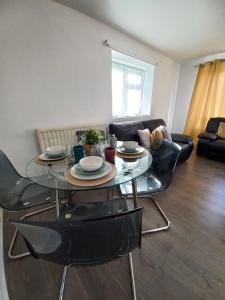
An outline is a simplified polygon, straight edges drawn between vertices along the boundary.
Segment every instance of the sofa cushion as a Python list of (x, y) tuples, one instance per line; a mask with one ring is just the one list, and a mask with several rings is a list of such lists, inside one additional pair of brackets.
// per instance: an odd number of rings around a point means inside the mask
[(160, 119), (154, 119), (150, 120), (142, 121), (142, 123), (144, 127), (145, 128), (147, 128), (151, 131), (149, 132), (154, 132), (152, 131), (161, 125), (166, 126), (166, 122), (165, 124), (164, 120)]
[(172, 138), (171, 135), (168, 130), (166, 126), (160, 125), (159, 128), (160, 128), (164, 139), (166, 139), (170, 141), (171, 142), (172, 142)]
[(120, 123), (113, 123), (109, 124), (109, 133), (111, 134), (115, 134), (118, 140), (123, 141), (127, 141), (131, 140), (132, 141), (136, 141), (140, 143), (140, 140), (138, 134), (138, 130), (142, 130), (145, 129), (141, 122), (122, 122)]
[(140, 141), (140, 145), (147, 149), (149, 149), (151, 144), (151, 135), (149, 129), (145, 129), (141, 130), (138, 130), (138, 134)]
[(225, 118), (223, 117), (219, 117), (215, 118), (212, 118), (208, 121), (206, 129), (207, 133), (208, 132), (216, 133), (218, 130), (220, 122), (225, 122)]
[(164, 138), (163, 135), (161, 128), (161, 126), (160, 126), (153, 130), (153, 132), (151, 134), (151, 149), (156, 149), (160, 148), (160, 147), (162, 143)]

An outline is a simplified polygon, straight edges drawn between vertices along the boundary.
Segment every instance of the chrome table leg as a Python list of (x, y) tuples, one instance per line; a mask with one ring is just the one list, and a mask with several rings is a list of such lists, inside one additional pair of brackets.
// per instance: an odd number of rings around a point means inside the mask
[(132, 179), (132, 185), (133, 199), (134, 208), (137, 208), (138, 207), (137, 198), (138, 200), (137, 191), (137, 186), (136, 179)]

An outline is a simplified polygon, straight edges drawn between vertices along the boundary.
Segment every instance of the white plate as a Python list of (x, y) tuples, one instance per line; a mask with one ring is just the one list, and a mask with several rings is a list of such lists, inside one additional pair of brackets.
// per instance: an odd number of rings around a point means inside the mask
[(78, 174), (78, 171), (77, 173), (76, 169), (74, 165), (70, 170), (70, 174), (74, 177), (78, 179), (87, 180), (91, 180), (100, 178), (106, 175), (111, 172), (112, 168), (112, 166), (109, 162), (105, 161), (105, 166), (104, 170), (100, 171), (99, 173), (91, 175), (84, 175)]
[(131, 155), (139, 154), (143, 152), (144, 152), (145, 148), (138, 146), (136, 150), (137, 151), (131, 152), (126, 152), (124, 147), (121, 146), (115, 149), (119, 152), (119, 153)]
[(63, 159), (69, 155), (70, 154), (66, 154), (63, 156), (51, 158), (46, 155), (46, 153), (42, 153), (42, 154), (38, 156), (39, 159), (45, 161), (52, 161), (59, 160)]
[(80, 163), (79, 163), (74, 166), (77, 173), (81, 175), (92, 175), (96, 174), (105, 170), (105, 162), (103, 161), (102, 165), (98, 170), (90, 172), (85, 171), (81, 168)]

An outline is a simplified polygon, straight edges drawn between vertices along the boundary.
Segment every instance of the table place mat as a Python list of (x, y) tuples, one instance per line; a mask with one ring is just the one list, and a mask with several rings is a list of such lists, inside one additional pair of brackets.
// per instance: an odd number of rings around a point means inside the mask
[(66, 158), (67, 160), (69, 156), (67, 156), (61, 159), (54, 160), (44, 161), (46, 160), (42, 160), (39, 158), (39, 154), (35, 159), (35, 161), (37, 164), (44, 165), (49, 165), (58, 163), (62, 163), (61, 162), (66, 160)]
[(117, 173), (117, 170), (115, 166), (113, 164), (112, 166), (112, 170), (106, 175), (100, 178), (91, 180), (87, 180), (79, 179), (74, 177), (70, 174), (70, 170), (68, 170), (65, 176), (66, 179), (70, 184), (78, 186), (87, 187), (95, 186), (103, 184), (109, 181), (115, 177)]
[(141, 158), (148, 154), (148, 151), (145, 149), (142, 153), (134, 154), (123, 154), (117, 151), (116, 150), (116, 155), (117, 157), (129, 159), (130, 157), (130, 159)]

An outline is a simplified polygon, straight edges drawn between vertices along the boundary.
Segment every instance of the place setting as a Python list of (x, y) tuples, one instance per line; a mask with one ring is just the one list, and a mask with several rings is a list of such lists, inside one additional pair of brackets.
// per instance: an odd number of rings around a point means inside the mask
[(69, 156), (71, 155), (66, 146), (51, 146), (53, 147), (48, 147), (45, 152), (36, 157), (36, 162), (40, 164), (50, 164), (57, 163), (65, 159)]
[(66, 160), (68, 169), (64, 172), (66, 181), (73, 185), (83, 187), (91, 187), (101, 185), (113, 179), (117, 174), (117, 169), (115, 165), (115, 156), (119, 157), (129, 161), (143, 157), (147, 154), (147, 150), (134, 141), (117, 142), (115, 135), (109, 135), (108, 143), (104, 144), (103, 145), (101, 153), (91, 155), (87, 155), (85, 147), (81, 143), (74, 145), (70, 152), (68, 147), (59, 145), (48, 147), (45, 152), (36, 157), (35, 163), (42, 165), (50, 165), (59, 163)]
[(107, 161), (103, 160), (103, 158), (98, 156), (86, 156), (88, 157), (81, 158), (78, 163), (73, 166), (67, 171), (65, 176), (67, 181), (72, 184), (74, 185), (83, 186), (92, 186), (104, 184), (104, 183), (109, 181), (115, 177), (117, 172), (115, 167), (114, 165)]
[(126, 141), (121, 144), (121, 145), (116, 148), (116, 155), (119, 157), (129, 159), (133, 159), (142, 157), (146, 155), (147, 154), (147, 150), (144, 148), (138, 145), (138, 142), (132, 141)]

